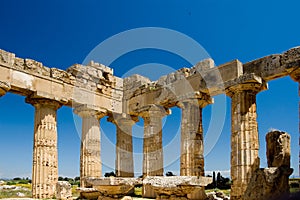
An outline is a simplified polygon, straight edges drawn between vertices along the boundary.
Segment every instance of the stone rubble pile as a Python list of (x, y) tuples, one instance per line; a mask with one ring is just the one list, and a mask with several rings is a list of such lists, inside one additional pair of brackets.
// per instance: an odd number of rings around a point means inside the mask
[(216, 192), (212, 192), (206, 193), (207, 197), (206, 200), (230, 200), (230, 197), (226, 196), (223, 192), (219, 191), (214, 191)]

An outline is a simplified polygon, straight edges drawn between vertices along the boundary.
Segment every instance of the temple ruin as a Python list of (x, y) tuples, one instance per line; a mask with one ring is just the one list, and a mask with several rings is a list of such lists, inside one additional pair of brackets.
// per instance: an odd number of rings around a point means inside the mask
[[(82, 118), (82, 135), (80, 159), (80, 169), (81, 187), (87, 187), (91, 178), (96, 179), (101, 179), (102, 175), (100, 151), (100, 119), (108, 115), (108, 121), (113, 123), (117, 126), (116, 159), (116, 176), (131, 179), (134, 175), (132, 145), (132, 127), (141, 116), (144, 121), (143, 166), (143, 178), (148, 181), (143, 187), (143, 197), (159, 197), (159, 190), (165, 198), (173, 198), (177, 195), (179, 199), (203, 199), (204, 186), (210, 182), (204, 179), (204, 170), (202, 114), (202, 109), (209, 104), (213, 104), (213, 96), (220, 94), (227, 94), (231, 99), (231, 177), (233, 181), (231, 189), (231, 200), (241, 199), (245, 200), (252, 199), (244, 194), (249, 194), (251, 180), (259, 168), (260, 162), (258, 154), (259, 147), (258, 134), (258, 124), (256, 118), (256, 95), (260, 92), (267, 89), (267, 82), (276, 79), (289, 75), (296, 82), (300, 83), (300, 46), (279, 54), (270, 55), (244, 64), (237, 60), (216, 67), (212, 58), (202, 61), (190, 68), (183, 68), (172, 73), (161, 77), (156, 81), (151, 81), (146, 77), (135, 75), (123, 79), (113, 75), (113, 70), (101, 64), (92, 62), (87, 65), (76, 64), (70, 67), (66, 71), (55, 68), (49, 68), (37, 61), (17, 57), (12, 53), (0, 49), (0, 97), (9, 92), (21, 95), (26, 97), (26, 102), (35, 107), (33, 164), (32, 179), (32, 192), (34, 198), (52, 198), (56, 193), (56, 185), (58, 181), (57, 140), (56, 111), (63, 106), (73, 107), (74, 113)], [(178, 185), (186, 189), (173, 194), (167, 189), (161, 189), (153, 187), (152, 183), (156, 181), (160, 184), (163, 173), (162, 118), (171, 114), (170, 109), (175, 106), (182, 108), (181, 135), (180, 177), (174, 185), (174, 189)], [(286, 160), (275, 160), (270, 157), (270, 166), (281, 166)]]

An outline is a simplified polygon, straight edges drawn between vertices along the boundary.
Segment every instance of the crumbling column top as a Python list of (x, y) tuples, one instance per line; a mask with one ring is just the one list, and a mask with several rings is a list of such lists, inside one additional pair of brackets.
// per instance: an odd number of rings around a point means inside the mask
[(171, 110), (162, 106), (153, 104), (150, 105), (146, 106), (145, 106), (141, 108), (136, 112), (140, 114), (138, 115), (144, 118), (159, 117), (161, 117), (161, 118), (167, 115), (171, 114)]
[(99, 119), (100, 119), (107, 115), (107, 110), (102, 108), (90, 105), (85, 104), (83, 105), (79, 105), (75, 106), (73, 112), (81, 117), (95, 117)]
[(266, 82), (260, 77), (253, 74), (246, 74), (234, 80), (235, 84), (230, 84), (225, 90), (227, 96), (232, 97), (234, 94), (245, 91), (251, 91), (254, 93), (258, 93), (261, 91), (268, 89), (268, 86)]
[(129, 115), (125, 113), (120, 114), (114, 113), (112, 113), (107, 119), (107, 121), (113, 123), (117, 125), (122, 125), (124, 124), (133, 125), (137, 122), (139, 121), (138, 117), (133, 115)]
[(180, 108), (184, 108), (184, 104), (188, 103), (189, 104), (193, 104), (200, 107), (201, 108), (203, 108), (208, 105), (213, 103), (214, 101), (214, 100), (209, 94), (200, 92), (193, 92), (193, 95), (186, 95), (188, 96), (178, 98), (179, 101), (178, 101), (176, 105)]
[(25, 99), (25, 102), (30, 104), (37, 108), (43, 106), (49, 107), (54, 109), (55, 110), (59, 109), (62, 105), (60, 102), (50, 99), (34, 97), (35, 96), (30, 96)]

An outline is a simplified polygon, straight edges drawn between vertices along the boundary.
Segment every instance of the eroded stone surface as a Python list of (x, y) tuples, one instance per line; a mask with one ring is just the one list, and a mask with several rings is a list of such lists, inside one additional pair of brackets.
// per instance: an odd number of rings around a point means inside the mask
[(91, 188), (80, 188), (81, 197), (82, 196), (88, 199), (96, 199), (94, 198), (103, 199), (121, 199), (125, 196), (133, 189), (135, 185), (140, 184), (138, 185), (142, 184), (142, 179), (138, 178), (127, 178), (111, 177), (107, 178), (104, 177), (100, 178), (87, 178), (85, 181), (85, 185), (88, 187), (93, 187)]
[(245, 200), (254, 200), (277, 199), (283, 199), (289, 197), (289, 177), (293, 171), (290, 167), (290, 136), (288, 133), (279, 131), (271, 131), (266, 135), (267, 149), (268, 168), (262, 169), (257, 169), (253, 174), (249, 183), (246, 191), (242, 199)]
[(67, 181), (58, 181), (56, 185), (56, 199), (63, 200), (73, 199), (72, 198), (72, 185)]
[[(209, 184), (212, 182), (212, 178), (210, 177), (185, 176), (162, 177), (154, 176), (147, 176), (143, 181), (143, 186), (147, 185), (151, 187), (155, 192), (157, 196), (157, 199), (172, 199), (179, 197), (183, 197), (187, 198), (187, 195), (192, 193), (196, 190)], [(205, 197), (204, 195), (203, 200)]]
[(52, 100), (46, 99), (27, 98), (25, 102), (32, 104), (35, 108), (34, 140), (33, 159), (32, 182), (32, 194), (34, 198), (52, 198), (56, 193), (56, 184), (58, 180), (58, 168), (57, 145), (57, 124), (56, 113), (57, 109), (61, 106), (58, 102)]
[(272, 168), (259, 169), (255, 172), (242, 199), (245, 200), (255, 200), (278, 199), (284, 199), (288, 197), (289, 195), (289, 187), (288, 183), (289, 177), (292, 174), (293, 170), (289, 168), (285, 167), (270, 167)]
[(268, 167), (279, 167), (284, 166), (289, 168), (290, 166), (290, 136), (288, 133), (279, 131), (271, 131), (273, 132), (269, 132), (266, 136), (267, 149), (267, 153)]

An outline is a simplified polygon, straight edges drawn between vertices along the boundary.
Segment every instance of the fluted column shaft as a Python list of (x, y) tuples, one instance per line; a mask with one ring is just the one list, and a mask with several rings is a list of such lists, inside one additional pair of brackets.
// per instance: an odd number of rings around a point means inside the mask
[(56, 112), (60, 105), (58, 102), (45, 99), (31, 99), (27, 98), (25, 102), (30, 103), (35, 107), (34, 135), (33, 161), (32, 180), (32, 192), (33, 198), (53, 198), (56, 192), (56, 184), (58, 180), (58, 166), (57, 143), (57, 121)]
[(259, 168), (260, 161), (258, 153), (259, 149), (259, 142), (258, 129), (256, 107), (256, 94), (263, 89), (261, 84), (252, 84), (250, 85), (238, 85), (227, 90), (227, 95), (231, 96), (231, 177), (233, 183), (231, 187), (231, 199), (241, 199), (246, 190), (252, 176), (255, 170)]
[[(300, 98), (300, 70), (299, 68), (297, 69), (291, 73), (291, 77), (294, 81), (298, 82), (298, 95)], [(298, 104), (298, 108), (299, 116), (298, 114), (299, 122), (298, 128), (299, 130), (299, 135), (300, 133), (300, 100)], [(299, 149), (299, 153), (298, 157), (299, 157), (298, 161), (299, 173), (299, 177), (300, 175), (300, 151)], [(300, 134), (298, 140), (299, 144), (298, 144), (300, 147)]]
[(134, 167), (133, 156), (132, 135), (132, 126), (134, 125), (135, 121), (133, 121), (130, 117), (130, 116), (125, 117), (119, 116), (114, 115), (115, 118), (113, 122), (115, 123), (117, 128), (116, 149), (116, 176), (119, 177), (134, 177)]
[[(180, 176), (204, 176), (204, 147), (202, 119), (202, 108), (211, 103), (212, 103), (212, 99), (208, 95), (202, 94), (203, 99), (192, 98), (182, 101), (177, 105), (182, 109), (181, 126), (181, 145), (180, 168)], [(206, 199), (204, 188), (203, 186), (192, 193), (188, 195), (189, 199)]]
[(102, 166), (100, 152), (101, 148), (100, 117), (101, 119), (105, 114), (88, 108), (82, 107), (78, 107), (73, 111), (77, 114), (82, 118), (82, 135), (81, 139), (80, 160), (80, 186), (85, 188), (85, 179), (91, 177), (97, 178), (101, 177), (102, 173)]
[(203, 144), (203, 138), (202, 115), (202, 107), (200, 107), (197, 100), (188, 100), (182, 102), (181, 106), (182, 110), (181, 127), (181, 146), (180, 169), (180, 176), (204, 176), (204, 158), (203, 153), (204, 149)]
[(153, 106), (143, 113), (142, 116), (144, 120), (144, 128), (143, 159), (143, 176), (163, 176), (163, 158), (162, 135), (162, 118), (168, 113), (162, 108), (157, 106)]

